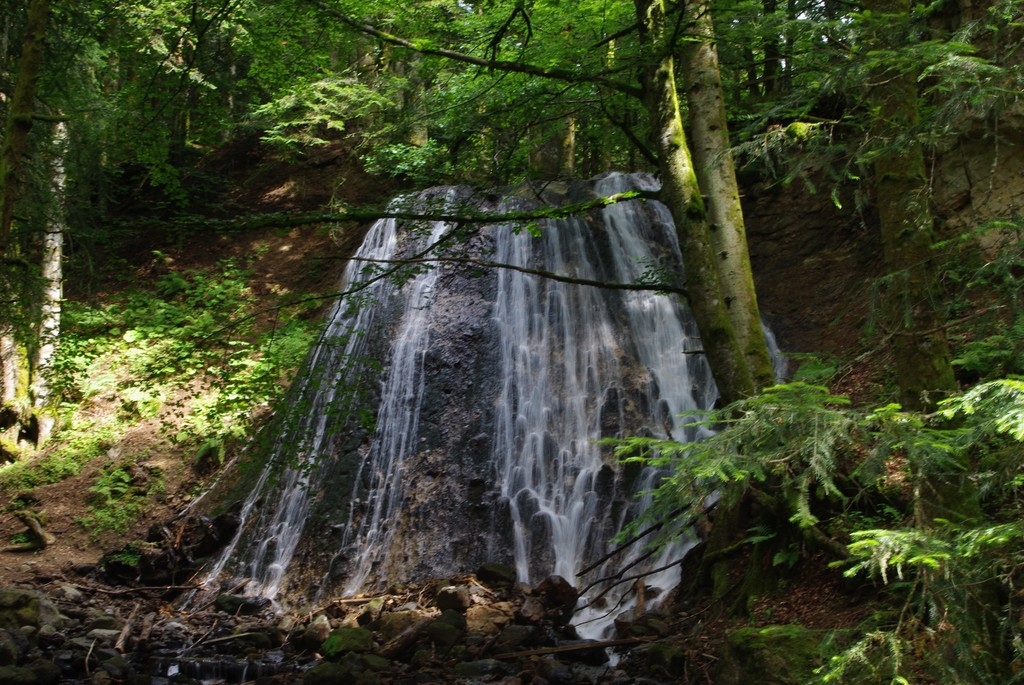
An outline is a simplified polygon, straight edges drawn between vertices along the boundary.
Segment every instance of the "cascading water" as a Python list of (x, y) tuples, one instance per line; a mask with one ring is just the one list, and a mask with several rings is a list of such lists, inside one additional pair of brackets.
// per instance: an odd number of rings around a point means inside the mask
[[(676, 297), (641, 291), (602, 289), (557, 281), (526, 272), (531, 269), (605, 283), (634, 283), (661, 271), (679, 273), (681, 259), (671, 220), (661, 203), (631, 201), (575, 218), (544, 222), (538, 235), (511, 225), (486, 226), (450, 243), (462, 251), (452, 260), (420, 269), (401, 284), (364, 267), (409, 257), (442, 256), (436, 247), (454, 227), (438, 223), (403, 235), (392, 220), (377, 222), (345, 274), (346, 289), (359, 288), (361, 297), (340, 302), (292, 397), (296, 418), (286, 422), (276, 442), (272, 462), (287, 459), (289, 466), (267, 469), (244, 504), (240, 532), (211, 575), (211, 581), (226, 571), (252, 579), (247, 592), (273, 598), (339, 590), (349, 594), (376, 589), (384, 584), (470, 572), (485, 560), (511, 564), (524, 583), (555, 573), (580, 586), (609, 573), (599, 568), (579, 578), (583, 566), (606, 553), (609, 539), (646, 504), (635, 495), (656, 485), (657, 473), (617, 464), (599, 439), (641, 433), (690, 441), (699, 436), (678, 417), (682, 411), (709, 407), (717, 396), (705, 362), (695, 349), (693, 324)], [(590, 185), (549, 185), (532, 197), (471, 200), (466, 191), (430, 190), (419, 201), (452, 205), (472, 201), (477, 212), (536, 207), (538, 194), (557, 203), (655, 185), (646, 177), (611, 175)], [(678, 582), (679, 546), (644, 562), (648, 568), (670, 567), (644, 583), (663, 589)], [(375, 358), (382, 368), (378, 387), (360, 385), (357, 370), (374, 369), (365, 359)], [(361, 430), (351, 416), (372, 407), (374, 428)], [(482, 260), (512, 266), (476, 272), (464, 262)], [(621, 566), (638, 560), (638, 549), (608, 563)], [(581, 617), (587, 622), (601, 614), (595, 606)]]

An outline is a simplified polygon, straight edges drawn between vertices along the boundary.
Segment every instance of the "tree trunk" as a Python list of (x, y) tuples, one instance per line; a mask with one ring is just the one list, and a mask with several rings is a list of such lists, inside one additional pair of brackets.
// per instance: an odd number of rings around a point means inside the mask
[[(912, 136), (918, 122), (918, 94), (914, 74), (887, 71), (874, 80), (878, 83), (869, 93), (875, 111), (874, 134), (888, 148), (873, 161), (876, 200), (886, 273), (883, 307), (888, 334), (891, 338), (901, 405), (910, 410), (928, 410), (956, 388), (949, 350), (941, 318), (936, 308), (937, 289), (934, 265), (934, 223), (929, 204), (929, 191), (922, 146)], [(868, 0), (866, 7), (881, 17), (872, 37), (878, 48), (898, 47), (891, 43), (907, 33), (891, 27), (909, 27), (910, 0)], [(910, 132), (907, 142), (899, 147), (891, 143)]]
[(44, 41), (50, 14), (50, 0), (32, 0), (29, 6), (27, 20), (15, 86), (10, 103), (0, 158), (0, 256), (6, 255), (14, 216), (14, 207), (22, 186), (21, 167), (28, 151), (29, 137), (33, 122), (35, 87), (41, 70), (44, 48)]
[(705, 198), (710, 237), (721, 288), (739, 348), (745, 358), (756, 387), (760, 388), (774, 383), (774, 373), (761, 322), (747, 246), (744, 220), (731, 148), (712, 18), (705, 2), (689, 5), (687, 40), (683, 43), (681, 69), (686, 90), (692, 155), (698, 184)]
[(54, 155), (51, 184), (53, 201), (48, 213), (49, 219), (44, 237), (40, 270), (42, 285), (38, 334), (38, 346), (33, 373), (32, 394), (39, 425), (37, 445), (41, 445), (49, 436), (54, 424), (54, 417), (50, 408), (51, 396), (48, 374), (56, 349), (60, 328), (61, 304), (63, 293), (62, 261), (65, 226), (64, 218), (66, 178), (64, 164), (67, 140), (66, 126), (59, 122), (54, 129)]
[[(642, 75), (645, 98), (657, 153), (662, 184), (662, 198), (673, 216), (683, 256), (686, 273), (687, 298), (701, 335), (703, 349), (709, 361), (722, 401), (730, 402), (755, 394), (761, 387), (736, 334), (726, 294), (723, 290), (707, 213), (687, 143), (679, 107), (671, 46), (666, 40), (664, 0), (635, 0), (641, 36), (646, 52), (645, 66)], [(737, 244), (746, 252), (745, 241), (739, 240)], [(736, 302), (734, 306), (745, 307), (747, 302)]]

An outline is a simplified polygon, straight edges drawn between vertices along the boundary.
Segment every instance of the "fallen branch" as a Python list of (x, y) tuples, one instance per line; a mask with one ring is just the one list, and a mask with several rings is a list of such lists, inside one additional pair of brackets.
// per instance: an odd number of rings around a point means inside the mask
[(508, 659), (561, 653), (591, 649), (602, 649), (611, 647), (631, 645), (656, 641), (656, 637), (643, 637), (625, 638), (603, 641), (565, 645), (506, 653), (494, 655), (494, 659)]
[(114, 646), (115, 650), (123, 654), (125, 650), (127, 639), (134, 625), (134, 624), (142, 602), (136, 601), (132, 610)]

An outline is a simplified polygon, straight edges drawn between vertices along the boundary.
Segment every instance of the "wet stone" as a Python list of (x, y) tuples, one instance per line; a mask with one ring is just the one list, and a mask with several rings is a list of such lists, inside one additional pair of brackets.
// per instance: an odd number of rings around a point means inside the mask
[(471, 595), (468, 587), (464, 586), (448, 586), (440, 589), (437, 594), (435, 601), (437, 608), (443, 611), (449, 609), (459, 611), (464, 611), (470, 607), (472, 603)]

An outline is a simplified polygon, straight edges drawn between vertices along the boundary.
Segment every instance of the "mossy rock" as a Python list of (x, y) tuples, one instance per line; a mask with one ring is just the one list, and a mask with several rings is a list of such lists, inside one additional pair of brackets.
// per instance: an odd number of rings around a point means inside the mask
[(373, 633), (365, 628), (342, 627), (333, 630), (321, 646), (322, 653), (328, 658), (332, 658), (352, 652), (367, 652), (373, 648)]
[(41, 593), (35, 591), (10, 588), (0, 588), (0, 628), (10, 630), (16, 630), (24, 626), (30, 626), (38, 628), (44, 625), (57, 625), (60, 621), (60, 617), (55, 606)]
[(664, 643), (653, 643), (644, 651), (647, 669), (651, 675), (676, 678), (683, 676), (685, 672), (686, 661), (684, 649)]
[(807, 682), (816, 667), (821, 665), (820, 645), (828, 631), (813, 630), (800, 625), (789, 624), (761, 627), (746, 627), (729, 632), (724, 646), (714, 682), (719, 685), (758, 683), (762, 685), (795, 685)]
[(346, 664), (340, 664), (332, 662), (323, 662), (306, 671), (303, 675), (303, 681), (304, 685), (333, 685), (344, 682), (351, 682), (351, 667)]

